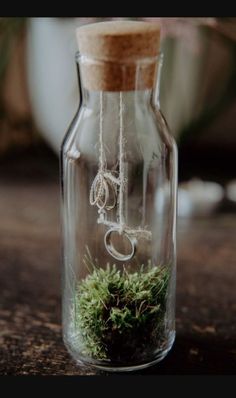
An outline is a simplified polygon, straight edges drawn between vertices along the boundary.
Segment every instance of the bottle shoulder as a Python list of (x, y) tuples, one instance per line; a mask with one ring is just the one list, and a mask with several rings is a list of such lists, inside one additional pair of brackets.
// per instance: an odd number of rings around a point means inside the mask
[(164, 143), (170, 148), (175, 147), (173, 148), (177, 149), (177, 144), (173, 134), (169, 126), (165, 116), (162, 111), (160, 107), (156, 104), (151, 103), (151, 108), (154, 115), (155, 121), (157, 125), (157, 133), (161, 135), (160, 136)]
[[(151, 105), (148, 107), (141, 107), (131, 114), (125, 110), (122, 122), (123, 131), (127, 156), (139, 158), (144, 156), (153, 157), (153, 152), (157, 157), (161, 152), (177, 151), (177, 146), (174, 138), (170, 131), (164, 115), (158, 107)], [(100, 113), (94, 109), (88, 108), (82, 105), (76, 114), (69, 127), (62, 145), (62, 153), (75, 153), (82, 152), (90, 157), (97, 156), (99, 144), (101, 140), (101, 126)], [(102, 138), (111, 158), (116, 155), (119, 138), (120, 126), (119, 115), (111, 112), (103, 115), (102, 128)]]

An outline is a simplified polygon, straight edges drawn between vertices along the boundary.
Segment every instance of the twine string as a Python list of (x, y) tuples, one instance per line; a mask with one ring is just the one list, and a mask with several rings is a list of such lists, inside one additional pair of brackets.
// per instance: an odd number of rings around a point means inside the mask
[[(124, 157), (125, 145), (123, 119), (123, 95), (121, 91), (119, 95), (119, 173), (117, 178), (112, 171), (107, 169), (103, 138), (104, 113), (103, 92), (100, 92), (99, 137), (99, 168), (91, 186), (89, 198), (90, 204), (98, 206), (98, 212), (99, 216), (97, 222), (111, 228), (106, 234), (104, 240), (107, 251), (116, 259), (125, 260), (133, 258), (136, 248), (136, 238), (142, 238), (150, 240), (152, 236), (152, 233), (146, 229), (137, 228), (133, 229), (127, 226), (125, 222), (124, 211), (124, 198), (127, 181), (125, 177), (125, 166)], [(106, 237), (110, 236), (109, 231), (116, 231), (120, 234), (126, 235), (132, 246), (132, 250), (129, 256), (117, 252), (110, 241), (106, 241)], [(117, 214), (118, 222), (112, 222), (107, 219), (107, 211), (112, 209), (118, 204)], [(110, 201), (112, 195), (112, 204)]]

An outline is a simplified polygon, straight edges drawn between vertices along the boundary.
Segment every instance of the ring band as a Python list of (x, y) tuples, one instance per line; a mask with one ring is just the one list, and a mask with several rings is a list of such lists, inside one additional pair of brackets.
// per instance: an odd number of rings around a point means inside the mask
[[(91, 186), (89, 199), (91, 205), (97, 205), (97, 207), (101, 210), (105, 208), (107, 210), (112, 210), (116, 205), (117, 200), (116, 197), (116, 188), (113, 182), (108, 179), (101, 174), (98, 173), (95, 178)], [(110, 189), (112, 191), (113, 201), (111, 204), (107, 204), (109, 199), (109, 193)]]
[(131, 252), (128, 254), (123, 254), (116, 250), (113, 245), (111, 241), (111, 237), (112, 233), (118, 233), (119, 235), (119, 230), (116, 228), (110, 228), (106, 233), (104, 237), (104, 241), (106, 249), (111, 256), (116, 259), (120, 261), (126, 261), (132, 259), (136, 251), (136, 247), (137, 241), (135, 238), (130, 237), (128, 233), (124, 232), (121, 234), (126, 237), (130, 243), (132, 248)]

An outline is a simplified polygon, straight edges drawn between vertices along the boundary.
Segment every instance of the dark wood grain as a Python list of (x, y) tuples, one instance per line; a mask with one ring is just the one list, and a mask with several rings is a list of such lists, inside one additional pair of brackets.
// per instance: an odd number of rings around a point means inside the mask
[[(28, 157), (17, 155), (1, 160), (0, 169), (0, 318), (0, 375), (91, 375), (97, 373), (91, 369), (77, 366), (66, 351), (61, 338), (61, 320), (60, 316), (61, 304), (60, 274), (61, 264), (59, 194), (58, 159), (55, 157), (37, 152), (33, 155)], [(236, 271), (235, 263), (236, 253), (235, 235), (236, 227), (236, 215), (232, 213), (221, 213), (208, 219), (178, 220), (178, 266), (176, 312), (176, 326), (177, 336), (173, 349), (160, 364), (138, 373), (147, 374), (235, 374), (236, 364)]]

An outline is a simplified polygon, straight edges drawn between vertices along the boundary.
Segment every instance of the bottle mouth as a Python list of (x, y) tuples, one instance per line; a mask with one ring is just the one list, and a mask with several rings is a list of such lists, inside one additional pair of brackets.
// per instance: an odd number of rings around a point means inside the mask
[(160, 52), (156, 55), (151, 57), (127, 58), (115, 59), (94, 57), (83, 54), (79, 51), (78, 51), (75, 56), (81, 80), (84, 87), (91, 91), (126, 91), (141, 90), (154, 89), (156, 82), (157, 72), (162, 65), (163, 54)]
[(126, 57), (123, 59), (116, 59), (101, 57), (94, 57), (87, 55), (83, 54), (79, 51), (77, 51), (75, 55), (75, 59), (78, 64), (90, 65), (95, 64), (115, 64), (120, 66), (124, 65), (144, 65), (153, 64), (161, 61), (162, 63), (163, 57), (163, 53), (161, 50), (156, 56), (150, 57), (138, 57), (140, 58), (130, 57), (131, 58)]

